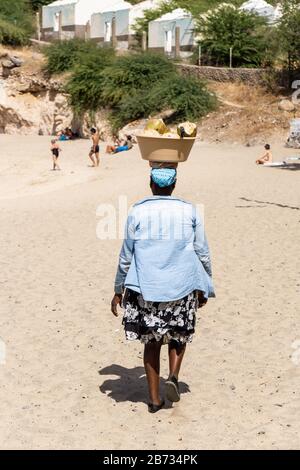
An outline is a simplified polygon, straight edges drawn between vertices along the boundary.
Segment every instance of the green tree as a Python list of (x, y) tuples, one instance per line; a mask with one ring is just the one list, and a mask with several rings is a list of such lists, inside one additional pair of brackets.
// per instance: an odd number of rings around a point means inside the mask
[(229, 57), (230, 47), (233, 51), (233, 65), (237, 67), (242, 66), (252, 67), (264, 65), (265, 61), (271, 59), (268, 53), (267, 34), (269, 27), (265, 19), (253, 13), (242, 11), (235, 7), (230, 5), (223, 5), (218, 8), (209, 12), (206, 16), (199, 17), (197, 21), (197, 30), (200, 35), (202, 48), (204, 55), (204, 61), (212, 65), (225, 66), (229, 64)]
[(293, 75), (293, 71), (300, 68), (300, 0), (284, 0), (281, 2), (283, 10), (283, 15), (279, 23), (277, 30), (277, 37), (280, 48), (281, 56), (283, 59), (284, 64), (288, 69), (290, 73), (290, 78), (292, 81)]
[(7, 44), (16, 45), (24, 44), (29, 38), (33, 30), (33, 21), (32, 10), (27, 0), (0, 0), (0, 17), (1, 25), (0, 42)]
[(26, 29), (27, 30), (32, 27), (32, 11), (30, 6), (27, 0), (0, 0), (0, 17), (4, 20), (12, 23), (14, 26)]

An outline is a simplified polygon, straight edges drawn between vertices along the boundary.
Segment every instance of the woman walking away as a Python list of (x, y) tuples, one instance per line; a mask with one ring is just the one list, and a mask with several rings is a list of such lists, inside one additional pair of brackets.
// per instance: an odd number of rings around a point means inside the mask
[(197, 309), (205, 306), (208, 298), (214, 296), (210, 255), (202, 221), (193, 204), (172, 196), (176, 183), (177, 173), (175, 169), (164, 168), (151, 170), (151, 188), (153, 195), (137, 203), (132, 209), (127, 221), (126, 234), (121, 253), (115, 284), (115, 292), (111, 307), (113, 315), (118, 316), (118, 306), (123, 306), (125, 311), (123, 321), (127, 340), (139, 340), (145, 345), (144, 362), (149, 388), (150, 401), (148, 409), (150, 413), (155, 413), (162, 409), (165, 403), (160, 394), (160, 352), (163, 344), (169, 344), (169, 377), (166, 383), (166, 398), (172, 402), (178, 402), (180, 398), (178, 379), (187, 344), (192, 341), (195, 330)]
[(61, 151), (56, 139), (52, 139), (54, 140), (51, 140), (51, 151), (53, 159), (53, 171), (58, 170), (60, 170), (60, 168), (57, 162), (58, 162), (59, 155)]

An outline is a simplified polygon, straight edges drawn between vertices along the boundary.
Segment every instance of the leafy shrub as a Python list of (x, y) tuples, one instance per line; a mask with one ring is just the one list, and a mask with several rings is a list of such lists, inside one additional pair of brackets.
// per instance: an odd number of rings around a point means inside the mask
[(111, 109), (111, 122), (115, 131), (129, 122), (169, 108), (176, 109), (175, 120), (183, 120), (188, 119), (195, 120), (204, 115), (214, 107), (216, 101), (207, 90), (204, 84), (195, 79), (181, 76), (171, 61), (163, 56), (151, 53), (133, 54), (117, 58), (112, 55), (111, 51), (101, 48), (89, 54), (83, 56), (80, 64), (76, 65), (66, 87), (66, 91), (69, 93), (71, 105), (78, 115), (86, 111), (94, 112), (103, 107)]
[(88, 53), (81, 56), (81, 62), (74, 67), (72, 75), (66, 86), (66, 91), (70, 96), (70, 103), (77, 114), (87, 111), (95, 111), (105, 104), (102, 93), (105, 74), (103, 72), (113, 61), (115, 57), (113, 49), (107, 48), (93, 48)]
[[(73, 67), (82, 62), (89, 61), (90, 58), (100, 58), (96, 55), (100, 49), (96, 44), (91, 41), (87, 41), (77, 38), (76, 39), (61, 41), (57, 41), (46, 48), (45, 52), (47, 60), (46, 68), (49, 74), (62, 73), (71, 70)], [(113, 54), (111, 49), (108, 49), (109, 53)]]
[(25, 30), (18, 27), (11, 23), (0, 18), (0, 43), (7, 45), (16, 46), (20, 46), (25, 45), (28, 41), (29, 37), (29, 33)]
[(143, 88), (132, 90), (131, 93), (125, 93), (119, 102), (113, 107), (112, 118), (112, 123), (114, 131), (134, 120), (147, 117), (152, 114), (168, 109), (174, 109), (175, 113), (172, 117), (172, 122), (177, 122), (187, 120), (196, 120), (205, 115), (216, 106), (216, 97), (208, 92), (204, 83), (192, 77), (185, 77), (181, 75), (172, 67), (171, 72), (151, 82), (145, 83)]
[(171, 75), (175, 74), (174, 65), (165, 56), (151, 53), (143, 53), (119, 58), (109, 67), (105, 69), (103, 84), (103, 97), (108, 105), (114, 106), (136, 93), (139, 90), (146, 91), (156, 83)]
[(150, 107), (154, 107), (154, 102), (162, 109), (173, 109), (177, 111), (173, 117), (177, 121), (182, 121), (187, 120), (194, 121), (204, 116), (216, 106), (216, 100), (215, 96), (207, 90), (205, 83), (193, 77), (186, 77), (178, 74), (177, 76), (169, 78), (155, 86), (149, 94), (148, 99), (150, 103)]

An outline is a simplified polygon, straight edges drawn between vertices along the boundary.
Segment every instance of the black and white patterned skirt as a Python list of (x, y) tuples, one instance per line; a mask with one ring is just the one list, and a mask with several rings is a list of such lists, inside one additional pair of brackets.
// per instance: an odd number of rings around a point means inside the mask
[(193, 292), (181, 300), (170, 302), (145, 302), (141, 294), (127, 289), (125, 295), (123, 305), (125, 311), (124, 316), (123, 323), (127, 340), (133, 341), (138, 340), (145, 344), (150, 342), (161, 341), (165, 344), (175, 341), (181, 344), (191, 343), (195, 332), (196, 320), (196, 314), (198, 307), (198, 297), (197, 292)]

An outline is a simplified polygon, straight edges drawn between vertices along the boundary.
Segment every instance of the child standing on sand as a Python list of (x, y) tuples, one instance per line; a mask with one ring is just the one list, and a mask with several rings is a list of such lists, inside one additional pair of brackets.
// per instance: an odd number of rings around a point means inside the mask
[(60, 170), (60, 168), (57, 162), (58, 162), (59, 155), (61, 151), (61, 149), (58, 144), (56, 139), (52, 139), (54, 140), (51, 140), (51, 151), (53, 159), (53, 171)]

